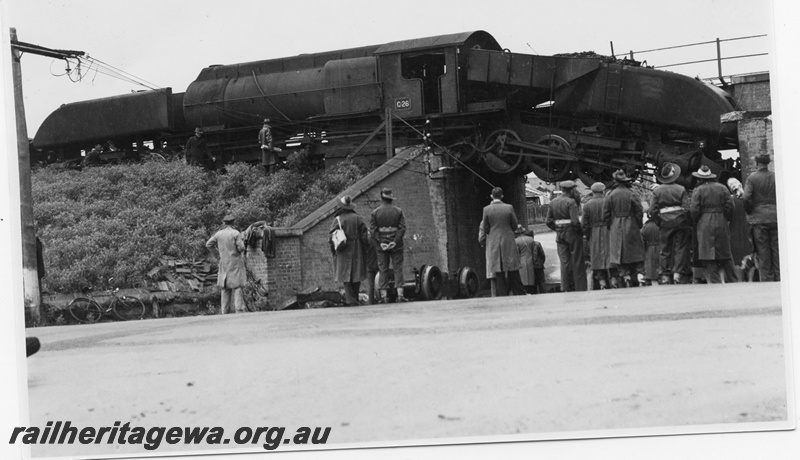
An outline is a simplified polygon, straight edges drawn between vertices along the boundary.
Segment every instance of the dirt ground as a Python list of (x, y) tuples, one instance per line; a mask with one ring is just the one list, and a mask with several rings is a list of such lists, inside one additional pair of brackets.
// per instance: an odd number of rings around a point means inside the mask
[[(112, 426), (116, 420), (134, 426), (221, 426), (230, 434), (241, 426), (286, 427), (289, 433), (302, 426), (331, 427), (328, 446), (416, 444), (494, 440), (546, 439), (776, 429), (788, 427), (786, 364), (780, 282), (730, 285), (660, 286), (581, 293), (558, 293), (533, 296), (408, 303), (366, 307), (270, 312), (28, 329), (42, 341), (42, 351), (27, 360), (31, 426), (44, 426), (47, 421), (70, 420), (73, 426)], [(142, 453), (141, 445), (34, 445), (34, 456)], [(157, 452), (251, 449), (263, 452), (260, 444), (247, 446), (169, 445), (163, 442)]]

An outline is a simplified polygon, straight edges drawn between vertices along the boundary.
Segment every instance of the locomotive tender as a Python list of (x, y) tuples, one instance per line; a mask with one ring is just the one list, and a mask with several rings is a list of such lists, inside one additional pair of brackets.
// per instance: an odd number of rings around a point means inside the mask
[[(638, 171), (651, 171), (667, 160), (681, 164), (686, 185), (701, 162), (721, 170), (713, 161), (720, 150), (737, 148), (736, 125), (720, 123), (720, 115), (735, 110), (733, 100), (723, 90), (694, 78), (646, 67), (635, 61), (603, 57), (545, 56), (510, 53), (485, 31), (474, 31), (277, 59), (206, 67), (182, 94), (167, 88), (62, 105), (43, 122), (33, 141), (34, 150), (73, 159), (93, 145), (110, 141), (126, 150), (141, 149), (144, 142), (179, 149), (197, 126), (204, 129), (213, 154), (222, 162), (259, 160), (257, 134), (264, 118), (270, 118), (277, 144), (285, 156), (295, 144), (309, 148), (314, 154), (334, 163), (359, 149), (360, 155), (379, 160), (386, 158), (384, 136), (390, 135), (394, 146), (418, 144), (424, 129), (452, 165), (460, 163), (488, 169), (497, 174), (524, 174), (531, 171), (548, 182), (577, 177), (589, 184), (597, 180), (607, 181), (615, 170), (630, 164)], [(379, 129), (387, 120), (391, 130)]]

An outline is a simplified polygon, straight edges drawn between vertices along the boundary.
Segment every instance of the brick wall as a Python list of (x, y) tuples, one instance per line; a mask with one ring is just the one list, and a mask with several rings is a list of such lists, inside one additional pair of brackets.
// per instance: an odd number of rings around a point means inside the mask
[[(742, 178), (745, 179), (757, 169), (755, 161), (756, 156), (763, 153), (769, 153), (774, 158), (774, 153), (772, 137), (772, 123), (770, 117), (762, 118), (746, 118), (738, 121), (739, 150), (742, 167)], [(774, 160), (769, 166), (770, 170), (774, 170)]]
[[(403, 209), (406, 220), (404, 277), (408, 281), (413, 280), (413, 269), (426, 265), (434, 265), (454, 275), (460, 267), (468, 266), (474, 269), (485, 283), (485, 253), (476, 240), (483, 207), (490, 202), (491, 186), (465, 169), (451, 168), (438, 171), (439, 167), (449, 164), (440, 157), (406, 149), (394, 159), (380, 167), (341, 194), (351, 195), (357, 213), (362, 216), (368, 226), (370, 213), (380, 204), (380, 190), (385, 187), (393, 190), (396, 205)], [(332, 258), (328, 243), (329, 231), (334, 221), (335, 200), (331, 201), (290, 229), (276, 229), (276, 257), (267, 259), (259, 249), (248, 255), (248, 263), (252, 271), (266, 283), (270, 291), (270, 300), (276, 307), (299, 291), (316, 287), (326, 290), (338, 290), (341, 286), (334, 281)], [(523, 176), (493, 176), (490, 181), (504, 189), (506, 196), (505, 201), (515, 206), (520, 223), (525, 224), (527, 215)], [(429, 177), (428, 160), (436, 173)]]

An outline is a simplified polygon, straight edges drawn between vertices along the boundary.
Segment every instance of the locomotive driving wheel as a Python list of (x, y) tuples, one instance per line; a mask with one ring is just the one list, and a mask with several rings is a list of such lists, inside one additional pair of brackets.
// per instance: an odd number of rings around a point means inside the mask
[(483, 158), (486, 165), (489, 169), (496, 173), (503, 174), (508, 174), (516, 171), (525, 164), (523, 155), (514, 153), (520, 153), (521, 149), (507, 145), (507, 141), (512, 140), (521, 141), (520, 137), (513, 130), (505, 129), (500, 129), (491, 133), (485, 140), (483, 150)]
[[(574, 166), (572, 161), (555, 156), (551, 157), (547, 154), (547, 158), (535, 157), (529, 157), (527, 161), (531, 169), (538, 178), (550, 182), (556, 182), (562, 180), (570, 173)], [(560, 136), (550, 134), (540, 137), (534, 143), (559, 152), (570, 153), (574, 152), (567, 140)]]

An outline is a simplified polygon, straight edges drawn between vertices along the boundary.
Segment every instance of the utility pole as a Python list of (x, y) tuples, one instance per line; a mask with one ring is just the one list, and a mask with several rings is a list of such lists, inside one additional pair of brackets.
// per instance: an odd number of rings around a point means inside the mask
[(11, 27), (10, 31), (15, 108), (18, 157), (20, 201), (20, 212), (22, 236), (22, 267), (25, 308), (33, 324), (39, 324), (41, 313), (41, 293), (38, 274), (36, 231), (33, 216), (30, 153), (22, 90), (21, 57), (24, 52), (58, 58), (76, 57), (84, 54), (83, 52), (54, 50), (17, 41), (16, 29)]

